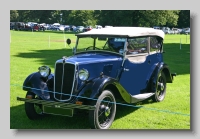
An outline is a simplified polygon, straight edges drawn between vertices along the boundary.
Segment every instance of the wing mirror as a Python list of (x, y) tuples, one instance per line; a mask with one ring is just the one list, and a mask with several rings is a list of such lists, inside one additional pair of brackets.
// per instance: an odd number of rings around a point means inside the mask
[(71, 49), (72, 49), (72, 53), (75, 54), (76, 52), (76, 51), (75, 47), (71, 48), (70, 43), (71, 45), (71, 39), (68, 38), (66, 41), (66, 42)]
[(66, 42), (69, 46), (71, 43), (71, 39), (68, 38), (66, 41)]

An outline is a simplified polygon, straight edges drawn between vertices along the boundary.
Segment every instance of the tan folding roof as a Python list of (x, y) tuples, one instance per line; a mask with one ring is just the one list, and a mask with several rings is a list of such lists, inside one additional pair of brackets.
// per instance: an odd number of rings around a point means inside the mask
[(111, 28), (94, 29), (93, 29), (89, 31), (77, 34), (76, 35), (76, 36), (81, 37), (112, 37), (132, 37), (149, 36), (158, 36), (164, 39), (165, 33), (161, 30), (151, 28), (143, 27), (109, 27)]

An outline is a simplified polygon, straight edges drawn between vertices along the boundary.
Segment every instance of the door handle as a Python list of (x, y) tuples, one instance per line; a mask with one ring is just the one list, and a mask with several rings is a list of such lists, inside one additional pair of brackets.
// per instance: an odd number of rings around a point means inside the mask
[(129, 69), (124, 68), (124, 71), (129, 71)]

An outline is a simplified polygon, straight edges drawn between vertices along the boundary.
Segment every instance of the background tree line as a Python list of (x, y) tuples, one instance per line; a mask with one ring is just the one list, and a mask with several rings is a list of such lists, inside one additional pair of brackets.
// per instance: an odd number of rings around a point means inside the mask
[(66, 25), (74, 25), (76, 26), (81, 25), (85, 26), (90, 25), (94, 26), (95, 25), (99, 25), (106, 26), (104, 25), (119, 26), (143, 26), (147, 27), (158, 26), (179, 27), (180, 28), (189, 27), (190, 25), (190, 10), (10, 10), (10, 22), (32, 22), (52, 24), (55, 23), (60, 23)]

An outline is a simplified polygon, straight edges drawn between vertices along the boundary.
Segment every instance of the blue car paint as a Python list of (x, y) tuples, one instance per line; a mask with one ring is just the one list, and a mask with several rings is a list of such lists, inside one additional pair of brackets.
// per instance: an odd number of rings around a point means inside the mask
[[(168, 83), (172, 83), (173, 81), (173, 77), (170, 73), (170, 71), (169, 67), (166, 63), (162, 62), (161, 62), (158, 67), (155, 73), (156, 73), (156, 76), (158, 76), (158, 74), (162, 71), (163, 71), (166, 77), (166, 82)], [(154, 82), (156, 82), (155, 80)]]
[[(32, 92), (44, 100), (49, 100), (50, 98), (49, 90), (47, 84), (42, 78), (41, 74), (39, 72), (35, 72), (31, 74), (25, 79), (25, 80), (23, 84), (23, 90)], [(51, 74), (50, 77), (51, 79), (53, 76), (53, 74)]]
[(141, 63), (136, 63), (132, 62), (127, 59), (125, 60), (124, 67), (126, 69), (128, 69), (128, 71), (124, 70), (119, 81), (120, 83), (126, 90), (128, 92), (132, 95), (136, 95), (142, 93), (141, 91), (146, 89), (149, 82), (151, 76), (156, 67), (157, 64), (155, 64), (156, 62), (158, 63), (162, 61), (162, 55), (160, 54), (153, 54), (147, 56), (145, 62)]
[[(89, 73), (89, 77), (88, 80), (95, 79), (93, 78), (98, 78), (103, 71), (103, 74), (109, 76), (114, 79), (117, 78), (118, 73), (118, 69), (119, 69), (122, 63), (122, 56), (113, 54), (114, 55), (109, 54), (95, 53), (86, 53), (84, 54), (76, 55), (68, 58), (65, 62), (73, 63), (78, 65), (78, 71), (82, 69), (87, 69)], [(78, 88), (80, 88), (81, 84), (82, 81), (79, 78), (78, 80)]]
[(131, 98), (130, 93), (129, 95), (127, 91), (126, 93), (126, 91), (119, 83), (116, 79), (115, 79), (104, 75), (94, 79), (88, 83), (87, 83), (84, 85), (83, 86), (76, 98), (76, 100), (84, 99), (91, 100), (97, 100), (98, 98), (98, 97), (105, 88), (106, 87), (109, 85), (112, 85), (118, 89), (120, 94), (121, 94), (121, 96), (124, 100), (125, 102), (130, 103), (131, 103)]
[[(158, 75), (159, 71), (165, 68), (168, 73), (167, 65), (163, 63), (159, 63), (155, 64), (155, 61), (162, 61), (162, 55), (160, 54), (149, 55), (144, 63), (139, 64), (135, 64), (131, 62), (127, 59), (124, 64), (124, 67), (121, 67), (122, 61), (122, 56), (114, 54), (113, 55), (109, 54), (105, 54), (94, 52), (90, 53), (82, 53), (65, 59), (65, 62), (73, 63), (78, 65), (78, 70), (82, 69), (86, 69), (89, 71), (90, 75), (87, 83), (82, 82), (78, 77), (78, 84), (76, 90), (78, 90), (77, 99), (84, 98), (91, 99), (95, 99), (108, 84), (113, 84), (118, 89), (120, 93), (123, 92), (122, 96), (125, 101), (129, 103), (131, 102), (131, 95), (135, 95), (140, 94), (142, 89), (146, 89), (153, 72), (156, 72), (153, 74)], [(30, 91), (41, 97), (42, 99), (46, 100), (45, 96), (49, 96), (49, 90), (47, 84), (42, 80), (39, 71), (28, 76), (24, 82), (24, 86), (28, 86), (32, 89), (23, 89), (28, 91)], [(122, 71), (121, 76), (118, 76), (122, 68), (129, 68), (129, 71)], [(105, 76), (99, 77), (102, 72), (107, 74), (102, 74)], [(54, 77), (53, 73), (49, 78), (53, 78)], [(105, 69), (110, 71), (104, 71), (105, 67), (109, 67)], [(61, 59), (56, 62), (63, 61), (63, 59)], [(132, 78), (137, 78), (137, 80), (132, 80)], [(152, 62), (148, 65), (149, 60)], [(89, 90), (90, 93), (85, 93)], [(144, 71), (140, 70), (144, 68)], [(119, 77), (119, 82), (118, 80)]]

